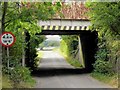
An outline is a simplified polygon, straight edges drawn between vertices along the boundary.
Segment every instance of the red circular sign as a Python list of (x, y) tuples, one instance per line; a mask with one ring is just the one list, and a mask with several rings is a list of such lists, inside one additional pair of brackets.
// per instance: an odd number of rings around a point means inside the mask
[(14, 35), (10, 32), (4, 32), (4, 34), (3, 32), (1, 36), (0, 34), (0, 42), (3, 46), (8, 47), (12, 46), (14, 44), (15, 40), (16, 40)]

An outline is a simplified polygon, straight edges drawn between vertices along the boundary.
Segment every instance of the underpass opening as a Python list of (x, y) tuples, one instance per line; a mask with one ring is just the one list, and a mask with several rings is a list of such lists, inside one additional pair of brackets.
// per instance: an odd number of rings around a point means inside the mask
[(55, 35), (47, 35), (46, 37), (48, 38), (42, 42), (39, 46), (38, 48), (38, 52), (43, 53), (44, 55), (41, 59), (40, 68), (44, 68), (43, 69), (47, 68), (51, 69), (52, 68), (58, 69), (58, 68), (62, 69), (66, 68), (64, 69), (68, 68), (66, 69), (70, 68), (68, 69), (82, 68), (81, 60), (80, 55), (81, 52), (79, 52), (79, 42), (78, 44), (79, 40), (78, 35), (61, 35), (63, 36)]
[[(87, 72), (91, 72), (93, 69), (93, 65), (91, 65), (95, 62), (95, 58), (94, 57), (97, 50), (97, 38), (98, 36), (96, 31), (93, 31), (89, 30), (87, 26), (73, 27), (69, 26), (71, 27), (60, 27), (60, 26), (56, 28), (55, 27), (51, 29), (49, 25), (46, 29), (45, 25), (44, 27), (41, 28), (43, 29), (41, 33), (35, 34), (37, 35), (41, 35), (39, 36), (44, 35), (67, 35), (71, 36), (74, 35), (78, 36), (79, 40), (78, 38), (79, 44), (79, 48), (81, 55), (80, 54), (81, 58), (82, 59), (80, 59), (82, 63), (81, 63), (83, 67), (81, 70), (80, 68), (78, 69), (79, 68), (72, 70), (74, 69), (59, 69), (58, 67), (57, 72), (58, 72), (58, 71), (66, 73), (72, 73), (72, 72), (76, 73)], [(53, 70), (53, 73), (57, 71), (54, 69), (48, 70), (47, 69), (45, 70), (46, 69), (42, 70), (42, 69), (39, 71), (47, 73), (50, 71), (52, 72)], [(30, 50), (31, 49), (27, 48), (28, 50), (25, 51), (28, 51), (27, 55), (26, 56), (29, 61), (30, 56), (29, 53), (29, 49)], [(29, 34), (27, 35), (28, 37), (27, 36), (26, 41), (29, 41)], [(34, 71), (37, 72), (38, 74), (38, 71)], [(27, 46), (29, 47), (29, 45)]]
[[(61, 30), (63, 31), (59, 30), (42, 30), (42, 32), (36, 35), (68, 35), (73, 36), (71, 35), (76, 35), (78, 36), (80, 41), (80, 45), (79, 49), (81, 49), (81, 55), (79, 56), (82, 56), (82, 64), (83, 68), (81, 69), (76, 69), (77, 72), (91, 72), (93, 69), (93, 63), (95, 62), (95, 58), (94, 57), (97, 50), (97, 38), (98, 36), (96, 31), (84, 30)], [(67, 69), (66, 71), (68, 71)], [(70, 71), (71, 73), (71, 70)]]

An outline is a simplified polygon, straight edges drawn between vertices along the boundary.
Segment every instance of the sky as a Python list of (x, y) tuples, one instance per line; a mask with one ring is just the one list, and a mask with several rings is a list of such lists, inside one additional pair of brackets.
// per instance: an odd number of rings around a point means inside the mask
[(59, 38), (62, 38), (58, 35), (46, 35), (47, 40), (51, 40), (60, 41), (61, 39)]

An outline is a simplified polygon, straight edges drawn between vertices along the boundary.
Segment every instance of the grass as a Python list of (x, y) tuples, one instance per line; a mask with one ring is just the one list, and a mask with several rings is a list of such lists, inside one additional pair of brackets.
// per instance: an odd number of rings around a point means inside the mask
[(2, 77), (2, 88), (13, 88), (12, 83), (8, 77), (8, 76), (4, 74)]
[[(8, 75), (5, 75), (5, 73), (2, 77), (2, 88), (14, 88), (13, 84), (14, 86), (14, 83), (9, 79)], [(17, 88), (30, 88), (34, 87), (35, 83), (35, 80), (34, 79), (28, 82), (22, 82), (17, 85)]]
[(28, 82), (21, 82), (18, 86), (18, 88), (30, 88), (34, 87), (34, 86), (36, 82), (34, 79)]
[(66, 57), (67, 62), (73, 66), (77, 68), (82, 68), (82, 65), (80, 64), (79, 60), (71, 58), (72, 57)]
[(38, 67), (40, 61), (43, 56), (43, 53), (40, 51), (37, 52), (38, 57), (37, 55), (35, 62)]
[(55, 51), (59, 53), (63, 56), (64, 56), (64, 57), (68, 63), (77, 68), (82, 68), (82, 66), (79, 61), (80, 60), (74, 59), (71, 57), (67, 56), (67, 54), (62, 53), (60, 49), (61, 48), (56, 48), (52, 50)]
[(91, 76), (96, 79), (105, 83), (115, 88), (118, 88), (118, 75), (117, 74), (111, 75), (107, 75), (95, 72), (94, 72), (90, 74), (92, 75)]

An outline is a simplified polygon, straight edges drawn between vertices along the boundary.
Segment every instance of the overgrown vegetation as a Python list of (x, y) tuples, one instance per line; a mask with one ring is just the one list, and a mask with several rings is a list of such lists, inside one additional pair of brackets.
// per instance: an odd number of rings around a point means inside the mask
[(37, 69), (40, 63), (41, 59), (43, 55), (44, 54), (40, 51), (38, 51), (37, 54), (37, 56), (34, 61), (34, 67)]
[(117, 74), (111, 75), (113, 76), (106, 74), (107, 75), (99, 73), (95, 72), (94, 72), (90, 74), (92, 75), (91, 76), (99, 80), (100, 81), (101, 81), (110, 85), (115, 88), (118, 88), (118, 83), (119, 85), (118, 80), (118, 75)]
[[(117, 2), (93, 2), (95, 3), (91, 2), (91, 3), (89, 2), (86, 4), (88, 8), (89, 6), (90, 11), (89, 14), (88, 14), (92, 23), (91, 30), (97, 30), (98, 32), (98, 50), (95, 57), (96, 59), (96, 61), (94, 65), (94, 72), (97, 73), (93, 75), (96, 77), (100, 77), (98, 78), (105, 76), (109, 79), (114, 81), (113, 78), (109, 78), (108, 75), (115, 76), (118, 71), (120, 56), (120, 17), (120, 12), (119, 14), (120, 8), (120, 3), (119, 1)], [(115, 78), (116, 82), (118, 79), (116, 76)], [(104, 77), (103, 81), (105, 79)]]
[[(2, 50), (3, 60), (2, 58), (3, 64), (3, 71), (2, 71), (10, 80), (11, 83), (12, 81), (12, 87), (15, 88), (26, 88), (30, 87), (34, 85), (35, 81), (32, 79), (30, 69), (31, 71), (34, 67), (35, 59), (37, 56), (35, 47), (36, 49), (41, 41), (42, 42), (44, 39), (44, 37), (40, 36), (36, 36), (36, 33), (40, 33), (41, 32), (41, 28), (38, 24), (38, 20), (46, 20), (53, 17), (56, 12), (59, 13), (59, 10), (61, 6), (59, 2), (54, 3), (54, 5), (53, 6), (52, 2), (41, 2), (37, 3), (33, 2), (2, 2), (0, 4), (2, 8), (2, 18), (0, 18), (1, 24), (1, 28), (2, 28), (1, 32), (7, 31), (11, 32), (15, 35), (16, 39), (14, 46), (10, 47), (10, 51), (9, 49), (10, 54), (9, 58), (6, 57), (7, 50), (3, 46)], [(8, 65), (8, 59), (9, 59), (10, 63), (9, 68)], [(6, 87), (8, 86), (3, 86)], [(25, 67), (26, 66), (28, 67)]]
[(71, 34), (71, 36), (67, 35), (66, 36), (62, 36), (62, 39), (60, 43), (60, 50), (62, 54), (66, 59), (68, 63), (69, 63), (75, 67), (82, 67), (82, 65), (81, 65), (79, 60), (78, 59), (77, 57), (76, 59), (76, 55), (77, 53), (76, 52), (78, 48), (77, 49), (78, 45), (78, 37), (75, 35), (72, 36)]
[(36, 62), (37, 60), (38, 62), (37, 58), (38, 60), (38, 55), (39, 55), (37, 50), (34, 48), (38, 48), (39, 47), (39, 43), (43, 42), (45, 38), (44, 36), (37, 36), (35, 37), (30, 39), (30, 42), (28, 46), (29, 50), (27, 56), (28, 54), (27, 58), (28, 56), (29, 62), (28, 61), (27, 66), (31, 68), (33, 70), (34, 68), (35, 70), (37, 66), (38, 66)]
[[(34, 86), (35, 85), (35, 81), (36, 80), (32, 79), (30, 72), (31, 73), (28, 68), (20, 66), (16, 66), (18, 67), (11, 68), (10, 70), (6, 70), (8, 72), (3, 71), (3, 76), (2, 80), (3, 84), (2, 83), (2, 88), (29, 88)], [(2, 69), (4, 70), (6, 69)]]
[(71, 57), (68, 58), (68, 56), (66, 59), (68, 62), (69, 63), (76, 68), (82, 68), (82, 64), (81, 66), (80, 61)]

